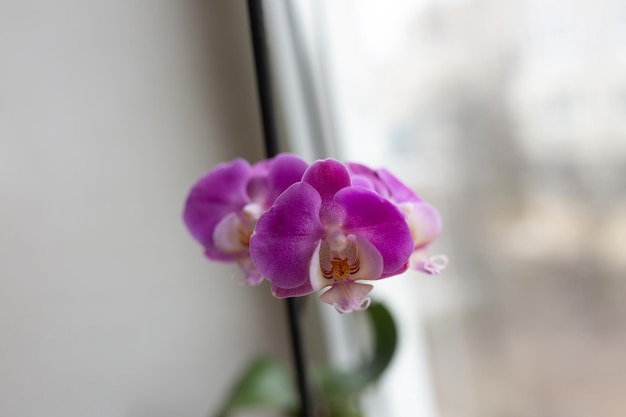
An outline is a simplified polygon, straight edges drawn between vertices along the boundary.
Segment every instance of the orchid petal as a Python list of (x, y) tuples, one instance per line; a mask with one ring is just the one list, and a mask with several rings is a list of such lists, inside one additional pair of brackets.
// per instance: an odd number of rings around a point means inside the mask
[(422, 200), (417, 194), (398, 179), (395, 176), (385, 169), (380, 169), (376, 171), (381, 181), (386, 185), (389, 190), (391, 197), (394, 202), (399, 203), (409, 201), (417, 202)]
[(425, 202), (418, 202), (416, 203), (403, 203), (399, 205), (400, 209), (406, 214), (407, 221), (413, 237), (415, 247), (420, 247), (426, 245), (434, 240), (441, 232), (442, 225), (441, 218), (437, 210), (431, 205)]
[(261, 283), (263, 279), (262, 275), (260, 273), (252, 262), (249, 256), (245, 256), (237, 259), (236, 262), (244, 273), (244, 279), (243, 284), (252, 285), (257, 285)]
[(309, 278), (309, 263), (317, 246), (319, 241), (324, 235), (324, 229), (319, 219), (319, 211), (322, 203), (319, 194), (311, 185), (304, 183), (295, 183), (279, 196), (272, 207), (260, 217), (250, 241), (250, 253), (253, 261), (262, 275), (278, 288), (292, 289), (302, 286)]
[(252, 165), (251, 170), (251, 176), (256, 177), (266, 177), (268, 174), (274, 159), (270, 158), (271, 159), (264, 159), (256, 162)]
[(312, 185), (319, 193), (323, 202), (332, 201), (334, 195), (341, 189), (351, 185), (350, 175), (345, 166), (341, 163), (332, 159), (318, 160), (310, 166), (303, 175), (302, 181)]
[(322, 202), (320, 213), (320, 220), (326, 225), (338, 225), (343, 219), (343, 211), (333, 199), (334, 195), (340, 190), (351, 185), (351, 181), (349, 173), (345, 166), (336, 160), (330, 159), (316, 161), (307, 169), (303, 176), (302, 181), (309, 184), (315, 188), (321, 196)]
[(376, 188), (373, 181), (372, 182), (370, 178), (360, 175), (352, 175), (351, 177), (352, 181), (352, 185), (364, 188), (382, 195), (383, 196)]
[(351, 162), (347, 162), (345, 164), (351, 175), (360, 175), (366, 177), (372, 177), (376, 176), (376, 172), (372, 169), (365, 165), (360, 163)]
[(293, 184), (300, 181), (308, 166), (306, 162), (300, 158), (289, 154), (278, 154), (272, 161), (268, 174), (268, 179), (270, 187), (266, 202), (268, 207), (273, 203), (280, 194)]
[(383, 272), (383, 260), (382, 256), (375, 246), (361, 236), (356, 236), (355, 240), (358, 248), (360, 265), (359, 270), (354, 274), (350, 276), (350, 280), (375, 280), (380, 278)]
[(361, 186), (365, 188), (369, 189), (386, 198), (390, 198), (391, 196), (388, 186), (380, 179), (377, 172), (370, 168), (362, 164), (351, 162), (346, 164), (352, 177), (353, 185)]
[(322, 241), (320, 240), (315, 249), (312, 257), (310, 263), (309, 270), (309, 274), (311, 286), (315, 291), (321, 290), (321, 289), (334, 283), (334, 279), (330, 278), (325, 278), (322, 271), (320, 260), (320, 250)]
[(367, 296), (374, 287), (369, 284), (356, 283), (349, 280), (343, 280), (337, 282), (327, 291), (322, 294), (319, 299), (324, 302), (333, 305), (338, 312), (343, 313), (349, 313), (355, 311), (359, 311), (367, 309), (371, 301)]
[(241, 220), (236, 213), (229, 213), (215, 226), (213, 234), (213, 243), (216, 250), (227, 255), (229, 254), (236, 255), (247, 254), (248, 250), (247, 242), (248, 236), (242, 236), (242, 224)]
[(234, 261), (237, 257), (237, 255), (230, 254), (224, 253), (212, 247), (208, 248), (204, 248), (204, 253), (205, 257), (213, 261), (225, 262), (229, 263)]
[(343, 228), (346, 233), (353, 234), (360, 236), (369, 241), (380, 253), (383, 259), (383, 273), (391, 273), (400, 269), (409, 258), (413, 250), (413, 240), (405, 217), (394, 204), (375, 193), (359, 187), (349, 187), (341, 190), (336, 194), (335, 199), (343, 208), (346, 214)]
[(444, 255), (439, 255), (429, 256), (426, 250), (416, 250), (411, 257), (410, 264), (411, 269), (417, 270), (432, 275), (437, 275), (445, 269), (448, 263), (448, 258)]
[(294, 155), (283, 153), (269, 160), (265, 160), (258, 162), (252, 166), (251, 175), (247, 190), (251, 200), (261, 203), (268, 209), (277, 197), (292, 184), (300, 181), (304, 172), (307, 168), (308, 164), (300, 158)]
[(264, 205), (270, 193), (270, 183), (267, 176), (262, 176), (260, 175), (256, 176), (254, 175), (249, 179), (246, 190), (249, 196), (250, 200)]
[(410, 258), (409, 261), (405, 262), (398, 270), (390, 272), (385, 272), (381, 275), (380, 279), (388, 278), (394, 276), (402, 274), (408, 270), (411, 264), (410, 263)]
[(301, 285), (297, 287), (293, 288), (282, 288), (272, 284), (271, 290), (273, 295), (277, 298), (283, 298), (298, 297), (307, 295), (313, 292), (314, 290), (311, 286), (311, 282), (307, 281)]
[(246, 185), (251, 167), (241, 158), (228, 163), (223, 163), (218, 165), (198, 181), (191, 190), (187, 199), (183, 215), (184, 222), (192, 236), (210, 252), (214, 251), (213, 233), (215, 227), (228, 213), (240, 210), (248, 201), (246, 190)]

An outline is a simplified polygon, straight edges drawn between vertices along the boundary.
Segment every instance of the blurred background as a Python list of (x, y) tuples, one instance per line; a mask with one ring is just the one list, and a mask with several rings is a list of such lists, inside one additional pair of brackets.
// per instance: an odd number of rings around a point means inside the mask
[[(309, 160), (327, 155), (388, 168), (441, 210), (445, 230), (430, 252), (447, 254), (451, 264), (440, 277), (411, 274), (378, 283), (373, 294), (388, 304), (400, 326), (399, 354), (381, 382), (363, 401), (371, 416), (416, 417), (622, 417), (626, 411), (626, 73), (626, 3), (619, 0), (308, 0), (265, 1), (285, 146)], [(246, 362), (261, 352), (289, 358), (282, 308), (266, 289), (238, 288), (234, 268), (206, 262), (179, 219), (190, 184), (216, 163), (241, 156), (253, 161), (263, 157), (245, 2), (241, 0), (60, 2), (0, 2), (0, 365), (0, 416), (205, 416), (215, 409)], [(350, 319), (319, 306), (328, 357), (347, 366), (354, 360), (355, 339)], [(316, 327), (308, 330), (309, 339), (318, 339)]]
[(0, 416), (151, 416), (207, 416), (215, 410), (250, 359), (262, 352), (289, 358), (283, 305), (271, 297), (268, 288), (250, 289), (237, 286), (238, 274), (234, 267), (208, 262), (182, 224), (182, 211), (189, 187), (215, 164), (241, 156), (251, 161), (264, 158), (245, 3), (241, 1), (0, 1)]
[(435, 0), (349, 1), (308, 2), (298, 10), (320, 88), (325, 90), (327, 122), (342, 158), (388, 167), (441, 210), (445, 230), (430, 253), (447, 253), (451, 264), (440, 277), (413, 276), (381, 282), (376, 290), (396, 311), (402, 326), (400, 355), (372, 404), (372, 415), (458, 417), (623, 416), (626, 412), (626, 192), (626, 2), (617, 0)]

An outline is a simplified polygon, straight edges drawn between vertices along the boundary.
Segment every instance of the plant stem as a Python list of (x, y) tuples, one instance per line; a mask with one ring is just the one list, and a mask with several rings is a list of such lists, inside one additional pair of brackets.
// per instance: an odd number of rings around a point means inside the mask
[(259, 103), (260, 107), (266, 155), (269, 158), (276, 156), (279, 152), (278, 134), (276, 126), (276, 121), (274, 111), (272, 83), (270, 59), (267, 46), (267, 39), (263, 14), (262, 0), (248, 0), (248, 11), (253, 50)]
[(298, 386), (299, 390), (301, 407), (301, 417), (313, 417), (313, 411), (314, 407), (311, 399), (309, 385), (307, 367), (303, 344), (303, 340), (301, 332), (300, 318), (301, 316), (300, 312), (303, 299), (299, 298), (287, 298), (286, 300), (290, 333)]
[[(247, 0), (248, 12), (253, 49), (258, 93), (266, 154), (268, 158), (276, 156), (279, 150), (278, 136), (274, 111), (270, 60), (268, 54), (262, 0)], [(293, 356), (297, 377), (297, 381), (300, 398), (300, 405), (301, 417), (314, 417), (314, 407), (310, 393), (308, 373), (300, 323), (302, 299), (294, 298), (286, 298), (287, 311)]]

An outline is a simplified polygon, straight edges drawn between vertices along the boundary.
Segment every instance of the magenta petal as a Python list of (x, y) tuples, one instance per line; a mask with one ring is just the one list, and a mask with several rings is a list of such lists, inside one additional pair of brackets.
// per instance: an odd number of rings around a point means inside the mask
[(347, 166), (352, 178), (352, 185), (359, 186), (369, 189), (386, 198), (390, 198), (391, 196), (388, 187), (379, 177), (377, 172), (367, 166), (356, 163), (350, 162), (345, 165)]
[(256, 177), (265, 177), (268, 175), (271, 165), (273, 161), (273, 157), (269, 159), (264, 159), (257, 162), (252, 165), (251, 170), (251, 176)]
[(372, 169), (365, 165), (358, 163), (352, 162), (348, 162), (345, 164), (352, 176), (353, 175), (359, 175), (367, 177), (371, 177), (376, 176), (376, 172)]
[(314, 291), (312, 287), (310, 282), (308, 280), (300, 286), (295, 288), (291, 288), (287, 289), (278, 287), (272, 284), (272, 293), (275, 297), (280, 298), (298, 297), (308, 295)]
[(408, 260), (413, 250), (413, 240), (405, 217), (394, 204), (375, 193), (359, 187), (350, 187), (341, 190), (336, 194), (335, 199), (343, 208), (346, 212), (343, 228), (346, 233), (351, 233), (363, 237), (378, 249), (383, 258), (383, 274), (391, 273), (400, 269)]
[(311, 185), (318, 191), (322, 199), (322, 205), (320, 213), (321, 221), (326, 225), (339, 224), (343, 218), (343, 212), (332, 197), (340, 190), (351, 185), (351, 181), (349, 173), (345, 166), (341, 162), (331, 159), (317, 161), (311, 165), (303, 175), (302, 181)]
[(361, 175), (352, 175), (351, 180), (352, 178), (352, 185), (360, 187), (376, 192), (380, 194), (376, 188), (373, 181), (369, 178)]
[(242, 270), (244, 275), (244, 279), (243, 284), (252, 285), (257, 285), (261, 283), (263, 279), (260, 273), (252, 262), (249, 256), (245, 256), (237, 259), (236, 262)]
[(319, 193), (323, 202), (331, 201), (336, 192), (343, 188), (351, 185), (350, 176), (345, 166), (341, 163), (333, 159), (318, 160), (310, 166), (303, 175), (302, 181), (312, 185)]
[[(247, 185), (247, 192), (249, 196), (250, 200), (260, 204), (266, 205), (266, 201), (270, 192), (270, 185), (267, 176), (257, 176), (253, 175), (250, 179)], [(271, 203), (267, 205), (268, 207)]]
[(324, 236), (324, 229), (319, 219), (319, 212), (321, 205), (321, 199), (318, 192), (311, 186), (305, 183), (296, 183), (280, 195), (272, 207), (259, 218), (255, 231), (250, 240), (250, 252), (252, 260), (262, 275), (276, 287), (286, 289), (293, 289), (301, 286), (308, 280), (309, 272), (309, 264), (319, 240)]
[(268, 180), (270, 188), (266, 201), (267, 208), (271, 205), (281, 193), (285, 191), (290, 186), (295, 183), (300, 181), (308, 166), (306, 162), (298, 157), (290, 154), (278, 154), (272, 161), (268, 174)]
[(294, 155), (284, 153), (279, 155), (272, 159), (258, 162), (253, 165), (251, 177), (248, 187), (248, 192), (251, 200), (260, 203), (266, 208), (270, 207), (277, 197), (292, 184), (301, 180), (303, 174), (309, 165), (306, 162)]
[(209, 259), (213, 261), (226, 262), (233, 262), (237, 257), (237, 255), (230, 254), (224, 253), (213, 247), (209, 247), (204, 249), (204, 255)]
[(228, 163), (223, 163), (218, 165), (199, 180), (190, 191), (184, 210), (183, 217), (185, 223), (192, 236), (210, 252), (214, 251), (213, 234), (215, 226), (229, 213), (240, 210), (248, 201), (248, 196), (246, 192), (246, 186), (251, 169), (248, 163), (241, 158)]
[(322, 198), (322, 206), (320, 212), (320, 219), (326, 226), (339, 224), (343, 219), (343, 211), (333, 198), (338, 191), (351, 185), (350, 176), (345, 166), (340, 162), (333, 159), (325, 159), (313, 163), (306, 171), (302, 177), (302, 181), (312, 185), (319, 193)]
[(394, 202), (398, 203), (410, 201), (415, 202), (422, 200), (417, 194), (398, 179), (395, 176), (385, 169), (379, 169), (377, 172), (379, 178), (387, 187), (391, 196), (391, 198)]
[(383, 273), (380, 279), (388, 278), (394, 276), (402, 274), (408, 270), (411, 265), (411, 261), (410, 260), (403, 264), (401, 268), (395, 271), (391, 272), (387, 272)]

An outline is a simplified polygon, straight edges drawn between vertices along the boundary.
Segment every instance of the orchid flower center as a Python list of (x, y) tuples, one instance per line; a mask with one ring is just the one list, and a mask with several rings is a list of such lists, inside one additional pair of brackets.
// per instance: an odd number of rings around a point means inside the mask
[(333, 232), (327, 240), (323, 242), (320, 248), (320, 265), (324, 278), (340, 281), (347, 279), (358, 272), (360, 268), (360, 260), (358, 248), (355, 242), (346, 238), (341, 232)]
[[(334, 258), (331, 262), (332, 270), (332, 276), (338, 279), (343, 279), (348, 277), (350, 273), (350, 266), (347, 259)], [(325, 271), (325, 275), (328, 274), (329, 271)]]
[(248, 203), (242, 210), (242, 219), (238, 227), (237, 234), (239, 242), (246, 247), (249, 246), (251, 236), (258, 220), (263, 213), (263, 209), (260, 204), (256, 203)]
[(245, 246), (249, 246), (251, 235), (253, 233), (245, 229), (243, 223), (238, 229), (238, 238), (240, 243)]

